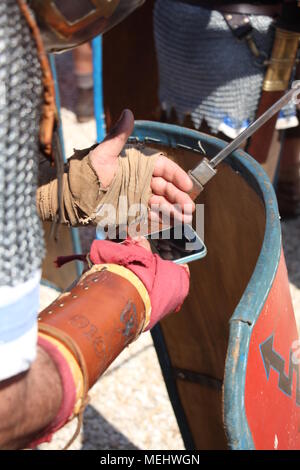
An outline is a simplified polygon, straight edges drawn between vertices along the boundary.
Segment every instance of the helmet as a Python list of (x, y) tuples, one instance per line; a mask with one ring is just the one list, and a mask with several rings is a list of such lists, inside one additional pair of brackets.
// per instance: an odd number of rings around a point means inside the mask
[(144, 3), (145, 0), (29, 0), (28, 3), (35, 15), (43, 37), (45, 46), (48, 52), (62, 51), (76, 46), (91, 39), (97, 35), (105, 32), (121, 21), (135, 9)]

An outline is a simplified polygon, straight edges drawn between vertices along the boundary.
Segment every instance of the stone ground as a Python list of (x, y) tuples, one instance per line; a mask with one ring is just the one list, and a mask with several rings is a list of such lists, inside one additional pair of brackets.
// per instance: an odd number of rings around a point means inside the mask
[[(93, 388), (90, 393), (91, 400), (84, 414), (83, 426), (80, 434), (72, 445), (70, 449), (103, 449), (107, 450), (116, 449), (141, 449), (152, 450), (171, 449), (178, 450), (184, 447), (168, 397), (150, 334), (146, 333), (137, 341), (128, 347), (117, 359)], [(67, 156), (71, 156), (73, 148), (83, 148), (92, 145), (95, 141), (95, 125), (94, 121), (83, 124), (78, 124), (74, 114), (74, 97), (76, 92), (72, 70), (71, 54), (58, 57), (57, 65), (59, 78), (62, 89), (62, 113), (63, 127)], [(298, 322), (300, 315), (300, 217), (294, 220), (282, 222), (283, 241), (289, 276), (292, 299)], [(61, 449), (72, 436), (76, 423), (72, 422), (57, 433), (51, 443), (40, 446), (41, 449)], [(46, 306), (58, 294), (51, 289), (42, 286), (41, 307)]]

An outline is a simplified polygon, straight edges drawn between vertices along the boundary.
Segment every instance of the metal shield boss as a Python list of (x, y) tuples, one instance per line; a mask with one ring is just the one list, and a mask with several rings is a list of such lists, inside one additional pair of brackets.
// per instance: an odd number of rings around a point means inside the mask
[(43, 36), (45, 46), (48, 52), (58, 52), (78, 46), (80, 44), (90, 40), (97, 35), (105, 32), (121, 21), (133, 11), (144, 3), (144, 0), (30, 0), (29, 4), (34, 12)]

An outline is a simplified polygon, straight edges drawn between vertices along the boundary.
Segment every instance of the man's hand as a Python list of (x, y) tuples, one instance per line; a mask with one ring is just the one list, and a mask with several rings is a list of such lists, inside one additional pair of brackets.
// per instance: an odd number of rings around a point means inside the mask
[(189, 291), (189, 271), (187, 266), (182, 266), (168, 260), (164, 260), (159, 256), (151, 252), (151, 248), (148, 241), (140, 237), (127, 239), (122, 243), (117, 244), (107, 240), (94, 240), (91, 246), (89, 255), (91, 262), (97, 265), (106, 264), (110, 264), (122, 266), (131, 271), (141, 280), (149, 295), (151, 306), (151, 312), (149, 320), (145, 330), (151, 329), (157, 323), (165, 317), (173, 312), (179, 311)]
[[(174, 162), (164, 156), (159, 156), (155, 166), (151, 184), (152, 195), (149, 201), (150, 215), (150, 220), (156, 220), (159, 218), (157, 208), (164, 214), (169, 214), (179, 221), (190, 224), (195, 206), (188, 193), (192, 188), (192, 182), (186, 173)], [(132, 132), (134, 125), (134, 118), (131, 110), (124, 110), (118, 121), (103, 142), (92, 151), (90, 159), (95, 170), (103, 187), (108, 187), (113, 179), (118, 167), (118, 157)]]

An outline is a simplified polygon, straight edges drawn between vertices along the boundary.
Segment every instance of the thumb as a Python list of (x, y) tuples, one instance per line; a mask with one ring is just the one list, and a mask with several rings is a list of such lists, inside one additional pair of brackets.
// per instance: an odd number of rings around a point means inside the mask
[(122, 113), (119, 119), (106, 137), (103, 142), (98, 145), (94, 150), (93, 163), (97, 163), (97, 160), (101, 158), (101, 163), (113, 163), (118, 157), (126, 143), (128, 138), (131, 134), (133, 130), (134, 124), (134, 118), (133, 114), (129, 109), (125, 109)]

